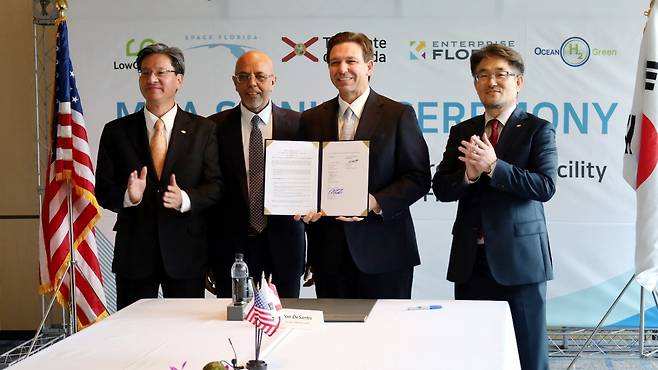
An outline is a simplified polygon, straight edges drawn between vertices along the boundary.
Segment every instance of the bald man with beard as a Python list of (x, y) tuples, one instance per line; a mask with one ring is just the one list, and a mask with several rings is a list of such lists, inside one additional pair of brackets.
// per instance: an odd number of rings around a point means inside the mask
[[(277, 82), (271, 58), (261, 51), (248, 51), (237, 60), (232, 81), (241, 100), (239, 105), (232, 109), (209, 116), (217, 125), (218, 144), (220, 164), (226, 180), (223, 200), (211, 212), (210, 218), (212, 267), (217, 297), (231, 297), (230, 267), (234, 261), (234, 253), (243, 253), (252, 277), (260, 277), (262, 272), (272, 276), (281, 298), (299, 298), (300, 279), (304, 269), (305, 241), (303, 224), (289, 216), (263, 216), (263, 194), (253, 190), (264, 181), (262, 168), (254, 164), (250, 154), (254, 150), (262, 150), (266, 139), (299, 140), (299, 113), (278, 107), (272, 103), (270, 96)], [(258, 127), (257, 133), (253, 128)]]

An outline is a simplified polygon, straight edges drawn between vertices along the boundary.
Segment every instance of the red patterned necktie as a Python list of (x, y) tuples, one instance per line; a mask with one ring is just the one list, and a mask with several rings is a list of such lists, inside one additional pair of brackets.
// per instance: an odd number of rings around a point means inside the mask
[(490, 129), (492, 130), (490, 131), (489, 140), (494, 147), (496, 146), (499, 139), (500, 122), (496, 119), (493, 119), (489, 121)]
[[(501, 122), (496, 119), (492, 119), (486, 124), (490, 126), (490, 129), (489, 140), (493, 147), (495, 148), (499, 139), (500, 123)], [(484, 233), (483, 228), (481, 225), (478, 229), (478, 239), (484, 239)]]

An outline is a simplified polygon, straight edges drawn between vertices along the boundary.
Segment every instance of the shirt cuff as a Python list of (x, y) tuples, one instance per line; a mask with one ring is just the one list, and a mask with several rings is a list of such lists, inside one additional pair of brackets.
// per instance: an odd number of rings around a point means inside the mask
[(140, 204), (141, 203), (141, 199), (140, 201), (136, 203), (132, 203), (129, 196), (128, 191), (127, 189), (124, 194), (123, 207), (126, 208), (136, 206)]
[(469, 179), (467, 174), (465, 170), (464, 175), (464, 183), (467, 184), (473, 184), (477, 182), (479, 180), (480, 176), (479, 175), (476, 179), (472, 180)]
[(188, 195), (185, 191), (181, 189), (181, 193), (182, 201), (181, 208), (178, 210), (182, 213), (189, 211), (191, 208), (191, 203), (190, 199)]

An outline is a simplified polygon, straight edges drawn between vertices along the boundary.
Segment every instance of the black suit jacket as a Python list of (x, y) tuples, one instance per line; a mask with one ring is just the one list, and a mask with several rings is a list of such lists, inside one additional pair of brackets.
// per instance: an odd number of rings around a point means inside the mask
[[(216, 122), (220, 163), (225, 180), (225, 188), (223, 199), (211, 210), (211, 232), (213, 243), (213, 259), (221, 274), (228, 273), (234, 260), (234, 253), (244, 251), (246, 245), (249, 226), (249, 203), (247, 179), (244, 157), (240, 105), (234, 108), (212, 115), (210, 119)], [(289, 280), (301, 278), (304, 269), (305, 247), (304, 227), (302, 221), (294, 221), (291, 216), (267, 216), (268, 225), (265, 231), (267, 236), (270, 257), (277, 275)], [(299, 140), (299, 113), (272, 105), (272, 138), (278, 140)], [(218, 275), (215, 279), (223, 281), (228, 279), (228, 275), (224, 278)]]
[(515, 285), (542, 282), (553, 278), (551, 255), (543, 206), (554, 194), (557, 175), (557, 151), (554, 128), (549, 122), (522, 111), (517, 108), (510, 117), (501, 133), (496, 148), (497, 162), (492, 177), (483, 174), (477, 182), (469, 185), (465, 183), (465, 164), (456, 158), (462, 155), (458, 150), (461, 140), (468, 140), (473, 135), (482, 136), (485, 127), (484, 116), (477, 116), (452, 127), (442, 160), (433, 179), (433, 190), (439, 200), (446, 202), (459, 201), (456, 219), (452, 230), (453, 238), (447, 279), (454, 282), (465, 282), (471, 276), (476, 256), (476, 243), (479, 225), (483, 227), (487, 260), (493, 277), (502, 285)]
[[(378, 201), (383, 211), (381, 216), (370, 212), (364, 220), (357, 222), (341, 222), (332, 217), (322, 217), (318, 222), (310, 224), (307, 230), (309, 263), (315, 272), (330, 271), (340, 271), (343, 258), (338, 250), (342, 240), (346, 240), (349, 251), (359, 271), (368, 274), (377, 274), (414, 266), (420, 263), (414, 227), (409, 207), (428, 192), (431, 180), (428, 150), (427, 145), (418, 126), (415, 112), (411, 106), (401, 104), (378, 94), (371, 90), (358, 124), (354, 140), (370, 140), (369, 171), (369, 191)], [(338, 141), (338, 97), (303, 112), (301, 119), (304, 140), (312, 141)]]
[[(168, 276), (175, 279), (190, 279), (204, 276), (207, 262), (207, 240), (204, 210), (220, 199), (222, 181), (217, 156), (215, 126), (207, 119), (184, 111), (178, 107), (169, 143), (161, 180), (157, 178), (151, 157), (148, 137), (143, 110), (110, 122), (104, 126), (100, 141), (96, 177), (96, 196), (101, 206), (118, 214), (115, 226), (116, 236), (113, 265), (113, 271), (122, 277), (134, 279), (146, 277), (155, 272), (161, 258)], [(188, 194), (191, 204), (191, 210), (184, 213), (163, 207), (162, 197), (171, 175), (175, 174), (178, 186)], [(146, 188), (141, 202), (136, 206), (123, 208), (123, 202), (129, 175), (133, 170), (139, 173), (143, 165), (147, 167)]]

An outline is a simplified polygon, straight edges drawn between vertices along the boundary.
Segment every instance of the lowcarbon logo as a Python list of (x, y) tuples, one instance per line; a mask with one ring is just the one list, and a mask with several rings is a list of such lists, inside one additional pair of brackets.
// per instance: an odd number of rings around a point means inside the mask
[(129, 40), (128, 40), (126, 44), (126, 56), (130, 57), (132, 56), (136, 57), (139, 51), (145, 47), (156, 43), (156, 41), (150, 38), (148, 38), (142, 39), (140, 43), (138, 48), (133, 48), (133, 44), (134, 45), (136, 40), (134, 38)]
[(575, 36), (567, 39), (563, 42), (560, 48), (560, 56), (564, 63), (572, 67), (578, 67), (584, 65), (589, 60), (591, 53), (591, 48), (585, 39)]
[(157, 43), (153, 38), (148, 37), (142, 39), (139, 41), (134, 38), (129, 39), (125, 44), (125, 58), (119, 59), (113, 61), (113, 70), (137, 70), (138, 68), (136, 64), (135, 59), (139, 51), (145, 47), (152, 44)]
[(426, 41), (422, 40), (418, 41), (410, 41), (410, 52), (409, 56), (410, 60), (426, 59)]

